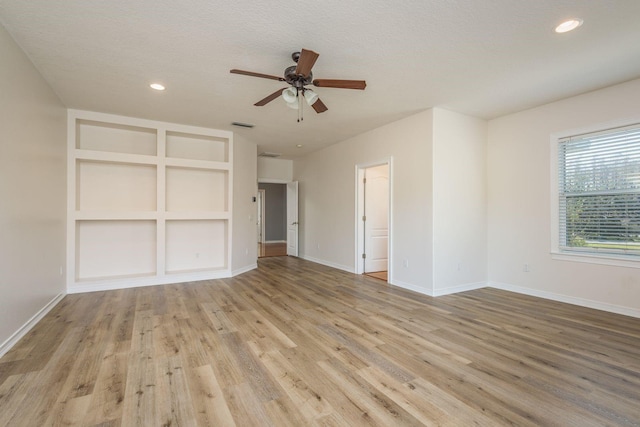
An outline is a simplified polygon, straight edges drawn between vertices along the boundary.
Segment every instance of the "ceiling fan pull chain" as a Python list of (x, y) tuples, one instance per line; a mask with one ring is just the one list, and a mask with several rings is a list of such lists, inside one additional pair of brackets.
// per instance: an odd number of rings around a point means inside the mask
[(296, 100), (298, 103), (298, 122), (299, 124), (302, 120), (302, 104), (300, 101), (300, 89), (298, 88), (296, 88)]
[(300, 91), (298, 93), (299, 110), (299, 114), (300, 118), (298, 122), (303, 121), (303, 108), (302, 97)]

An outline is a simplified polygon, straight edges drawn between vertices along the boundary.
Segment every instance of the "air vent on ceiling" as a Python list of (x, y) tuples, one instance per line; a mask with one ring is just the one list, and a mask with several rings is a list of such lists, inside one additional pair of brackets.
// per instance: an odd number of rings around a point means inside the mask
[(279, 153), (267, 152), (263, 152), (259, 154), (258, 157), (265, 157), (276, 158), (281, 156), (281, 154)]
[(253, 128), (254, 126), (253, 124), (238, 122), (232, 122), (232, 125), (240, 127), (249, 128)]

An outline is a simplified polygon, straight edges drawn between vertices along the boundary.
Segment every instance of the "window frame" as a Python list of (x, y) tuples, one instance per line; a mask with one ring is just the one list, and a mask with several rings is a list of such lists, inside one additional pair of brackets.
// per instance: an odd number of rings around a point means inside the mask
[(599, 253), (590, 251), (561, 249), (560, 242), (560, 225), (559, 150), (561, 140), (574, 136), (605, 131), (628, 126), (640, 125), (640, 117), (626, 119), (561, 131), (550, 135), (550, 198), (551, 222), (550, 226), (551, 236), (551, 257), (555, 260), (609, 265), (632, 268), (640, 268), (640, 255), (634, 254)]

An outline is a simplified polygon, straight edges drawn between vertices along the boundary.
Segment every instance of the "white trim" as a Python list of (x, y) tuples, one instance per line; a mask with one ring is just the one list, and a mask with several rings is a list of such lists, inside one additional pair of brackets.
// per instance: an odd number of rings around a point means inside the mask
[(226, 262), (227, 270), (230, 272), (233, 265), (233, 218), (234, 184), (234, 175), (233, 171), (234, 159), (234, 145), (233, 132), (230, 132), (228, 139), (228, 156), (227, 160), (229, 167), (227, 189), (228, 193), (227, 204), (228, 208), (227, 211), (229, 215), (227, 222), (227, 234), (226, 238), (227, 252)]
[(388, 282), (393, 285), (422, 294), (433, 297), (437, 297), (447, 295), (474, 290), (484, 288), (488, 286), (487, 282), (479, 282), (460, 285), (448, 288), (436, 289), (432, 291), (430, 289), (426, 288), (419, 287), (408, 283), (399, 281)]
[[(181, 124), (172, 122), (165, 122), (112, 114), (96, 112), (86, 110), (68, 109), (68, 113), (69, 119), (74, 121), (75, 127), (75, 119), (94, 121), (106, 123), (124, 125), (136, 127), (144, 127), (156, 129), (161, 128), (172, 132), (187, 133), (192, 133), (216, 137), (229, 138), (233, 138), (233, 132), (229, 131)], [(230, 149), (229, 154), (232, 154)]]
[(66, 289), (69, 294), (124, 289), (160, 285), (206, 280), (219, 279), (232, 277), (230, 270), (224, 269), (225, 270), (209, 271), (189, 272), (170, 274), (160, 276), (153, 275), (142, 277), (96, 280), (95, 281), (79, 282)]
[(421, 294), (432, 297), (434, 297), (434, 296), (430, 289), (416, 286), (412, 284), (406, 282), (398, 281), (392, 281), (394, 282), (389, 282), (389, 284), (408, 290)]
[(355, 228), (354, 232), (355, 246), (355, 268), (354, 272), (357, 274), (364, 274), (364, 262), (362, 258), (364, 239), (359, 236), (364, 236), (364, 224), (361, 220), (362, 213), (364, 212), (364, 186), (360, 183), (364, 180), (366, 167), (361, 167), (358, 165), (355, 166), (355, 195), (356, 199), (355, 216)]
[(597, 301), (576, 297), (559, 294), (522, 287), (509, 284), (489, 281), (488, 285), (489, 287), (537, 297), (565, 303), (598, 310), (640, 318), (640, 310), (634, 308), (605, 303)]
[(640, 268), (640, 259), (636, 257), (632, 259), (627, 257), (611, 255), (600, 255), (592, 253), (586, 253), (551, 252), (551, 258), (554, 260), (576, 262), (595, 264), (617, 266), (617, 267), (636, 268), (636, 269)]
[[(298, 256), (299, 254), (300, 239), (299, 220), (299, 182), (295, 180), (286, 184), (286, 231), (286, 252), (288, 256)], [(290, 239), (290, 230), (295, 234), (294, 239)], [(290, 242), (290, 240), (294, 240), (294, 242)], [(295, 246), (291, 244), (295, 242)]]
[[(233, 194), (234, 182), (233, 173), (234, 151), (233, 132), (136, 118), (81, 110), (67, 109), (67, 189), (66, 286), (69, 293), (86, 292), (173, 283), (185, 281), (230, 277), (230, 270), (233, 263)], [(156, 265), (153, 274), (134, 277), (109, 277), (92, 280), (77, 279), (78, 250), (77, 245), (76, 226), (78, 221), (87, 220), (105, 220), (110, 221), (147, 219), (155, 222), (156, 232), (156, 243), (155, 252)], [(156, 207), (154, 211), (119, 212), (115, 211), (77, 211), (76, 206), (77, 191), (76, 168), (76, 161), (86, 159), (90, 159), (111, 162), (155, 165), (157, 170), (156, 179)], [(182, 271), (165, 274), (166, 266), (166, 220), (226, 220), (226, 239), (225, 262), (222, 268), (206, 270)], [(227, 171), (227, 210), (223, 212), (172, 212), (166, 210), (166, 170), (168, 166)], [(149, 155), (95, 151), (77, 148), (77, 124), (79, 120), (144, 128), (156, 131), (156, 155)], [(226, 161), (215, 161), (166, 158), (166, 142), (167, 132), (183, 133), (228, 139)]]
[(266, 197), (266, 189), (259, 189), (257, 194), (259, 203), (259, 209), (257, 209), (259, 217), (259, 222), (260, 226), (258, 243), (262, 244), (265, 242), (266, 236), (265, 216), (266, 212), (265, 213)]
[(435, 297), (463, 292), (479, 289), (487, 287), (487, 282), (477, 282), (475, 283), (471, 283), (449, 287), (447, 288), (434, 289), (433, 294)]
[(554, 132), (550, 134), (550, 153), (549, 157), (550, 167), (550, 239), (552, 259), (610, 265), (636, 268), (640, 268), (640, 264), (635, 266), (629, 263), (633, 261), (626, 260), (624, 257), (608, 256), (601, 256), (590, 252), (586, 257), (580, 254), (560, 252), (559, 237), (560, 232), (559, 225), (560, 220), (559, 215), (559, 207), (558, 168), (558, 153), (559, 141), (564, 138), (628, 126), (634, 125), (640, 123), (640, 116), (636, 116), (604, 122), (597, 123), (586, 126)]
[(75, 221), (77, 191), (76, 172), (76, 122), (78, 115), (78, 111), (67, 109), (67, 162), (66, 166), (67, 172), (67, 188), (66, 195), (67, 199), (66, 220), (66, 287), (67, 289), (75, 283), (76, 269), (76, 219)]
[(257, 263), (255, 263), (232, 271), (232, 276), (230, 277), (234, 277), (236, 276), (250, 271), (258, 268), (258, 267)]
[(351, 273), (356, 274), (354, 268), (352, 267), (339, 264), (327, 261), (312, 257), (304, 255), (300, 255), (299, 257), (305, 260), (313, 262), (319, 264), (334, 268)]
[(0, 345), (0, 357), (4, 356), (18, 341), (22, 338), (48, 313), (66, 296), (66, 292), (62, 292), (56, 296), (33, 316), (22, 326)]
[(267, 244), (274, 243), (287, 243), (287, 241), (285, 240), (272, 240), (268, 241), (264, 241), (263, 243)]
[(258, 178), (258, 183), (267, 183), (282, 184), (286, 184), (294, 181), (290, 180), (277, 179), (265, 178)]
[(381, 160), (363, 163), (359, 163), (355, 165), (355, 261), (355, 273), (360, 274), (364, 273), (364, 263), (362, 258), (364, 238), (364, 231), (361, 219), (364, 208), (362, 179), (363, 179), (365, 169), (378, 166), (387, 165), (388, 179), (388, 238), (387, 242), (388, 264), (387, 270), (388, 276), (388, 283), (391, 283), (393, 276), (393, 207), (394, 200), (393, 181), (393, 155)]

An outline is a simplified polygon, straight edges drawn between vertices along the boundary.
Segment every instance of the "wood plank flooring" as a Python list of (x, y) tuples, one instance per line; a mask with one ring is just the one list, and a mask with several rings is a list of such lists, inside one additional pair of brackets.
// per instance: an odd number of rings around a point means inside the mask
[(388, 272), (386, 271), (382, 271), (378, 272), (375, 272), (365, 273), (365, 275), (370, 277), (385, 281), (386, 283), (388, 280)]
[(279, 242), (275, 243), (258, 243), (258, 256), (261, 257), (284, 256), (287, 256), (287, 246), (286, 242)]
[(640, 426), (640, 320), (492, 289), (483, 289), (435, 299), (390, 286), (379, 280), (347, 273), (292, 257), (261, 258), (259, 269), (228, 279), (66, 296), (28, 335), (0, 360), (0, 426), (82, 425), (87, 426), (464, 426)]

